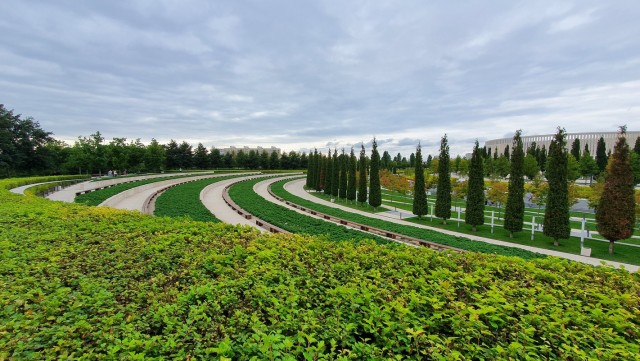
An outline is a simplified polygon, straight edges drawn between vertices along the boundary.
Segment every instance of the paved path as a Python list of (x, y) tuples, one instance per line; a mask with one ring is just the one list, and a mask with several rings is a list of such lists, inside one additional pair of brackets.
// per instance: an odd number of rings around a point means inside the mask
[(200, 194), (200, 199), (207, 209), (218, 219), (223, 222), (236, 225), (247, 225), (256, 228), (262, 232), (266, 232), (265, 230), (249, 220), (246, 219), (231, 209), (223, 200), (222, 195), (226, 186), (244, 179), (253, 179), (266, 176), (267, 175), (256, 175), (226, 180), (214, 183), (204, 188)]
[(10, 192), (17, 194), (24, 195), (24, 191), (29, 188), (44, 184), (55, 183), (60, 182), (62, 181), (48, 181), (50, 182), (35, 183), (26, 185), (11, 189)]
[(143, 185), (125, 191), (115, 195), (104, 201), (98, 206), (107, 206), (112, 208), (132, 210), (137, 210), (141, 212), (144, 212), (145, 203), (150, 196), (168, 186), (174, 185), (188, 181), (189, 181), (228, 176), (229, 174), (222, 173), (218, 174), (202, 175), (199, 176), (183, 177), (176, 179), (171, 179)]
[(472, 235), (445, 230), (400, 220), (398, 215), (389, 212), (379, 213), (370, 213), (347, 207), (324, 200), (309, 194), (304, 189), (305, 179), (300, 179), (285, 184), (285, 189), (289, 192), (301, 198), (324, 205), (373, 218), (394, 222), (398, 224), (415, 227), (433, 230), (438, 232), (493, 244), (510, 247), (519, 248), (539, 253), (568, 259), (597, 266), (601, 265), (601, 261), (617, 268), (621, 266), (631, 272), (638, 272), (640, 268), (639, 266), (604, 260), (551, 250), (516, 244), (506, 242)]
[(170, 174), (156, 174), (132, 177), (115, 177), (111, 179), (92, 182), (93, 181), (88, 181), (76, 184), (54, 193), (50, 194), (47, 198), (56, 201), (61, 201), (69, 203), (73, 203), (77, 192), (86, 191), (131, 181), (173, 176), (180, 176), (189, 174), (191, 173), (172, 173)]

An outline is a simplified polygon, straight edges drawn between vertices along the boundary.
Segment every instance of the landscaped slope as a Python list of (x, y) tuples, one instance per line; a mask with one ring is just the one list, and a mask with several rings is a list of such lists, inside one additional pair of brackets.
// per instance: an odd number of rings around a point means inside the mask
[(640, 352), (637, 340), (640, 333), (640, 278), (625, 272), (550, 258), (534, 261), (473, 253), (455, 254), (368, 242), (333, 242), (309, 237), (261, 235), (250, 229), (217, 224), (145, 216), (138, 213), (60, 203), (14, 195), (0, 189), (0, 359), (45, 359), (68, 358), (101, 359), (226, 359), (379, 359), (383, 358), (444, 359), (567, 359), (636, 360)]

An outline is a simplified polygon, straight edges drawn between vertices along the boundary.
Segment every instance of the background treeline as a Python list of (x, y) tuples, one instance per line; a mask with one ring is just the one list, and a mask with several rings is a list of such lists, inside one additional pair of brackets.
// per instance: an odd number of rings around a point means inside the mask
[(37, 121), (30, 117), (22, 117), (0, 104), (0, 178), (25, 175), (78, 174), (106, 174), (110, 169), (120, 173), (157, 172), (168, 170), (231, 168), (260, 169), (303, 169), (307, 167), (307, 154), (292, 151), (283, 154), (240, 150), (235, 153), (222, 154), (220, 150), (215, 148), (206, 149), (201, 143), (194, 147), (185, 141), (179, 143), (173, 140), (166, 144), (160, 144), (154, 138), (147, 146), (138, 139), (114, 138), (107, 142), (100, 132), (78, 138), (73, 146), (69, 145), (52, 137), (52, 133), (42, 129)]
[[(109, 142), (98, 132), (87, 137), (81, 135), (72, 146), (52, 137), (52, 133), (41, 129), (39, 123), (30, 117), (22, 117), (0, 104), (0, 177), (30, 175), (75, 174), (105, 174), (109, 169), (120, 173), (155, 172), (171, 170), (233, 168), (256, 169), (308, 169), (308, 154), (293, 151), (281, 154), (251, 151), (223, 154), (216, 148), (207, 149), (202, 143), (194, 146), (184, 141), (179, 143), (173, 140), (166, 144), (160, 144), (154, 138), (147, 146), (138, 139), (114, 138)], [(600, 138), (595, 154), (587, 147), (581, 148), (578, 140), (574, 141), (568, 154), (568, 178), (574, 180), (584, 177), (589, 179), (601, 175), (610, 155), (605, 153), (605, 140)], [(481, 148), (485, 176), (494, 179), (505, 178), (510, 172), (510, 152), (508, 146), (502, 155), (486, 148)], [(524, 175), (531, 180), (546, 169), (548, 152), (544, 147), (540, 147), (533, 143), (526, 151), (524, 162)], [(412, 152), (408, 158), (399, 153), (393, 156), (385, 150), (380, 157), (380, 169), (395, 173), (399, 170), (411, 172), (415, 168), (416, 155)], [(450, 160), (450, 170), (460, 176), (468, 176), (470, 160), (458, 156)], [(631, 160), (636, 184), (640, 182), (640, 138), (635, 139)], [(437, 174), (439, 158), (428, 155), (425, 161), (425, 168), (429, 173)]]

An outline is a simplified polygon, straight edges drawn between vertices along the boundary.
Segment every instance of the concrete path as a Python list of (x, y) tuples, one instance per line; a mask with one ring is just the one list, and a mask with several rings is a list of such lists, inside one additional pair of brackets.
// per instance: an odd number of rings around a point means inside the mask
[(61, 182), (59, 181), (51, 181), (47, 182), (35, 183), (26, 185), (11, 189), (10, 192), (17, 194), (24, 195), (24, 191), (29, 188), (44, 184), (47, 184)]
[(168, 186), (174, 185), (189, 181), (227, 176), (230, 174), (221, 173), (219, 174), (201, 175), (199, 176), (183, 177), (176, 179), (171, 179), (143, 185), (125, 191), (115, 195), (104, 201), (98, 206), (105, 206), (118, 209), (136, 210), (142, 212), (144, 212), (145, 203), (150, 196)]
[(597, 266), (601, 266), (601, 262), (619, 269), (620, 265), (630, 272), (638, 272), (640, 268), (639, 266), (604, 260), (551, 250), (538, 248), (530, 246), (515, 244), (502, 241), (455, 232), (413, 223), (398, 219), (398, 215), (387, 212), (379, 213), (372, 213), (366, 212), (329, 202), (309, 194), (304, 189), (305, 179), (300, 179), (285, 184), (285, 189), (289, 192), (301, 198), (317, 203), (350, 212), (355, 213), (369, 217), (392, 222), (403, 225), (427, 229), (451, 235), (498, 245), (523, 249), (539, 253), (568, 259)]
[(111, 179), (92, 182), (93, 181), (88, 181), (76, 184), (54, 193), (50, 194), (47, 198), (56, 201), (61, 201), (69, 203), (73, 203), (77, 192), (86, 191), (122, 183), (139, 180), (173, 176), (181, 176), (190, 174), (192, 173), (172, 173), (170, 174), (155, 174), (142, 176), (128, 177), (115, 177)]
[(262, 232), (266, 232), (265, 230), (249, 220), (246, 219), (231, 209), (224, 201), (222, 196), (225, 187), (240, 180), (253, 179), (267, 176), (265, 175), (255, 175), (221, 181), (210, 185), (204, 188), (200, 194), (200, 199), (207, 209), (218, 219), (223, 222), (235, 225), (247, 225), (256, 228)]

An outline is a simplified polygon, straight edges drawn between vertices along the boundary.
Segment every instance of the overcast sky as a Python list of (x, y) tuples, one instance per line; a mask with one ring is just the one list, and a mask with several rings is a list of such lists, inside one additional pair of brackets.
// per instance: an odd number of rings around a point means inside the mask
[(312, 147), (347, 147), (377, 137), (380, 149), (408, 156), (420, 140), (426, 153), (437, 154), (440, 138), (447, 132), (453, 155), (469, 152), (474, 142), (512, 136), (517, 128), (527, 135), (554, 133), (558, 125), (570, 132), (616, 131), (618, 125), (627, 124), (630, 130), (640, 129), (640, 2), (630, 1), (351, 1), (129, 0), (115, 1), (1, 0), (0, 11), (0, 104), (35, 119), (57, 138), (70, 141), (98, 130), (106, 137), (140, 138), (147, 144), (153, 137), (164, 144), (171, 139), (209, 146), (277, 146), (287, 150), (303, 150)]

